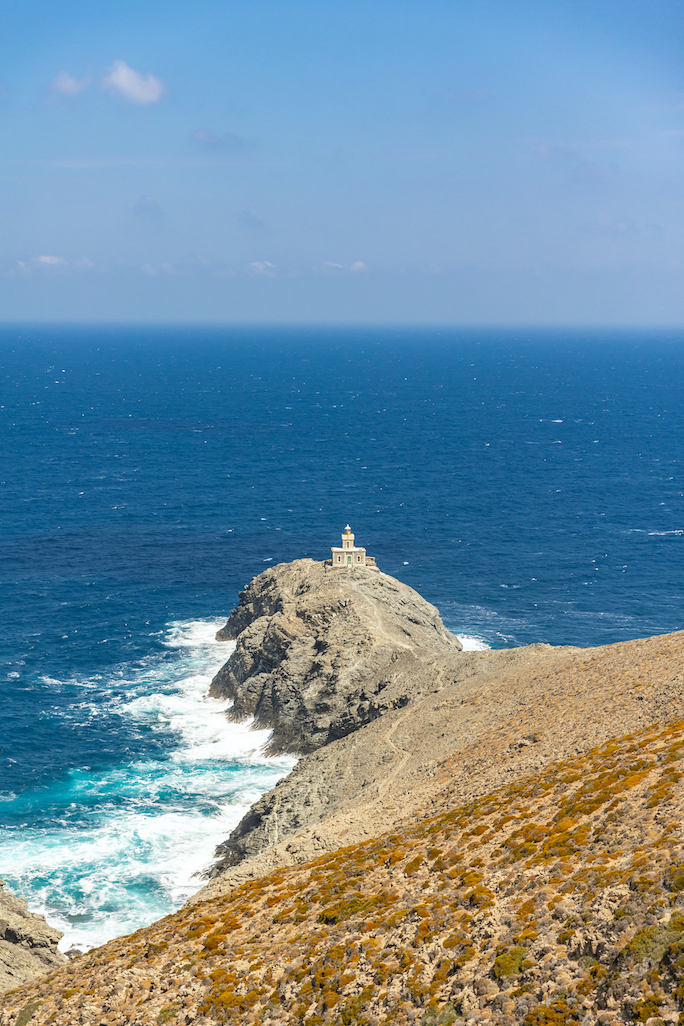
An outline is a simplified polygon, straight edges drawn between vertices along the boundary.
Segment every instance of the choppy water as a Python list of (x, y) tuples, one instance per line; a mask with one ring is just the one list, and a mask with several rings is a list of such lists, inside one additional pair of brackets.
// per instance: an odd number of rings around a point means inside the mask
[(95, 724), (98, 733), (120, 738), (133, 730), (156, 740), (150, 751), (128, 760), (125, 749), (107, 768), (74, 764), (43, 787), (3, 795), (3, 872), (12, 889), (31, 896), (31, 907), (42, 912), (66, 934), (60, 947), (88, 947), (157, 919), (178, 906), (201, 885), (200, 872), (210, 865), (217, 841), (226, 836), (253, 802), (294, 764), (291, 758), (264, 758), (260, 753), (269, 731), (251, 731), (248, 725), (228, 724), (225, 715), (227, 703), (205, 697), (212, 676), (235, 646), (215, 643), (214, 634), (223, 621), (176, 622), (164, 634), (161, 643), (169, 648), (173, 658), (161, 660), (152, 655), (131, 666), (117, 666), (108, 677), (101, 673), (68, 681), (44, 680), (48, 691), (80, 689), (82, 695), (57, 713), (54, 709), (44, 712), (57, 732), (79, 721), (86, 731)]
[(384, 570), (407, 582), (438, 606), (448, 627), (475, 645), (515, 645), (538, 641), (594, 645), (678, 629), (684, 625), (683, 548), (684, 345), (676, 333), (383, 331), (17, 328), (0, 331), (0, 649), (5, 670), (0, 713), (0, 875), (67, 933), (63, 945), (91, 945), (151, 921), (179, 905), (200, 883), (197, 876), (248, 805), (293, 764), (259, 754), (266, 735), (227, 723), (221, 704), (202, 697), (230, 649), (212, 640), (246, 582), (266, 566), (305, 555), (325, 559), (347, 521)]

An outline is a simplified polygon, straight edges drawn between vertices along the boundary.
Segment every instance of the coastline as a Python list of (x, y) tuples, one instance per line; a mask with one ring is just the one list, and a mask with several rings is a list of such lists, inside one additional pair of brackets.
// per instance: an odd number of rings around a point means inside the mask
[[(684, 778), (673, 768), (684, 746), (684, 631), (591, 649), (538, 644), (511, 650), (462, 651), (396, 650), (369, 640), (365, 654), (372, 668), (379, 650), (393, 668), (393, 695), (410, 683), (408, 697), (302, 756), (291, 773), (254, 807), (235, 833), (256, 842), (177, 912), (133, 935), (112, 941), (6, 998), (0, 1026), (15, 1026), (21, 1009), (28, 1009), (37, 1025), (67, 1026), (105, 1016), (112, 1026), (175, 1020), (197, 1026), (337, 1022), (451, 1023), (481, 1020), (495, 1026), (582, 1022), (582, 1016), (619, 1026), (654, 1008), (666, 1023), (678, 1021), (677, 971), (666, 950), (658, 965), (668, 986), (652, 985), (651, 962), (639, 958), (640, 937), (684, 938), (680, 871), (684, 861)], [(301, 635), (284, 629), (288, 606), (254, 619), (288, 639), (279, 661), (238, 678), (246, 665), (239, 641), (230, 659), (229, 686), (244, 686), (243, 700), (269, 693), (272, 718), (288, 712), (274, 697)], [(345, 703), (357, 709), (354, 687), (364, 679), (362, 713), (374, 680), (390, 687), (385, 666), (363, 677), (356, 645), (349, 675), (334, 657)], [(362, 587), (357, 605), (377, 628), (379, 613)], [(266, 831), (275, 811), (284, 837)], [(309, 625), (298, 593), (294, 598), (299, 620)], [(331, 622), (318, 626), (330, 641)], [(321, 646), (306, 634), (308, 648)]]

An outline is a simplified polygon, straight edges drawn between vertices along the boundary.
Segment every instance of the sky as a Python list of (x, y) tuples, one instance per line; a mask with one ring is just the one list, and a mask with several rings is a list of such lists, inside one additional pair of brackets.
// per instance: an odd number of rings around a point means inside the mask
[(3, 321), (392, 323), (681, 325), (684, 315), (684, 5), (673, 0), (241, 0), (3, 0), (0, 70), (0, 315)]

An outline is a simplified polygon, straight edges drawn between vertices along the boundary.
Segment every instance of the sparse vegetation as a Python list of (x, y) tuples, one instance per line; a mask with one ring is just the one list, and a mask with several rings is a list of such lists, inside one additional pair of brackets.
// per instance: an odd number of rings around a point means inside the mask
[[(111, 943), (52, 974), (40, 989), (12, 994), (0, 1016), (0, 1026), (25, 1026), (31, 1020), (61, 1026), (100, 1014), (105, 1000), (131, 1010), (116, 1023), (134, 1022), (144, 1011), (150, 1021), (173, 1023), (186, 1005), (178, 990), (190, 995), (194, 1012), (213, 1023), (328, 1026), (363, 1026), (381, 1022), (403, 1026), (418, 1013), (422, 1026), (451, 1026), (478, 1006), (486, 1009), (493, 1025), (576, 1026), (587, 1009), (610, 999), (626, 1018), (641, 1023), (684, 1007), (684, 851), (679, 825), (684, 791), (679, 775), (672, 772), (684, 743), (684, 722), (617, 739), (483, 796), (367, 842), (328, 853), (305, 866), (283, 869), (239, 887), (230, 896), (184, 909), (148, 929)], [(120, 992), (108, 985), (114, 964), (122, 985)], [(658, 806), (648, 806), (653, 794), (660, 796)]]

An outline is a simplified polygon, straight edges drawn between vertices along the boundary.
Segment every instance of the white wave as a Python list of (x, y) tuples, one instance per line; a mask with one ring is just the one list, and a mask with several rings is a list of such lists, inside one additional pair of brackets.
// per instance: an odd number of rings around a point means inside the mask
[(457, 634), (456, 636), (462, 645), (463, 651), (481, 651), (490, 649), (490, 645), (480, 637), (470, 636), (463, 634)]
[[(217, 642), (215, 636), (218, 630), (225, 626), (226, 618), (219, 620), (201, 620), (175, 621), (170, 624), (163, 643), (169, 647), (191, 647), (206, 646), (225, 651), (230, 643), (222, 642)], [(229, 657), (227, 655), (223, 661)]]
[(669, 535), (680, 536), (684, 535), (684, 529), (675, 529), (663, 531), (642, 529), (625, 529), (622, 533), (628, 534), (637, 533), (645, 534), (648, 536), (665, 536)]
[(13, 839), (11, 858), (3, 870), (15, 890), (27, 896), (30, 906), (46, 916), (51, 925), (65, 932), (59, 947), (66, 951), (73, 945), (85, 950), (147, 924), (175, 909), (202, 886), (201, 871), (211, 863), (216, 843), (228, 836), (250, 806), (275, 780), (270, 775), (241, 789), (230, 804), (218, 805), (213, 813), (159, 808), (146, 814), (141, 810), (106, 814), (88, 829), (68, 833), (58, 830), (42, 833), (39, 838)]
[[(234, 650), (234, 643), (216, 643), (215, 633), (226, 621), (174, 621), (162, 639), (164, 646), (177, 652), (174, 659), (152, 655), (136, 666), (112, 669), (112, 681), (119, 696), (93, 703), (75, 703), (74, 707), (99, 716), (127, 717), (148, 728), (164, 731), (173, 743), (162, 746), (159, 758), (125, 762), (97, 774), (85, 768), (71, 771), (65, 784), (56, 787), (56, 801), (62, 811), (51, 819), (51, 826), (20, 827), (12, 831), (12, 845), (3, 846), (3, 875), (11, 889), (26, 897), (30, 907), (45, 915), (50, 923), (65, 932), (59, 948), (66, 951), (72, 946), (87, 949), (148, 924), (174, 910), (204, 883), (199, 874), (211, 863), (216, 845), (226, 838), (252, 804), (294, 766), (296, 759), (264, 755), (269, 730), (253, 730), (251, 722), (229, 723), (225, 714), (229, 702), (206, 697), (212, 677)], [(99, 694), (107, 696), (107, 681), (98, 675)]]
[(524, 621), (519, 621), (514, 618), (506, 617), (492, 609), (477, 605), (469, 605), (453, 601), (441, 603), (440, 610), (444, 624), (460, 638), (474, 639), (487, 647), (496, 646), (513, 647), (526, 643), (518, 638), (518, 629), (525, 626)]

